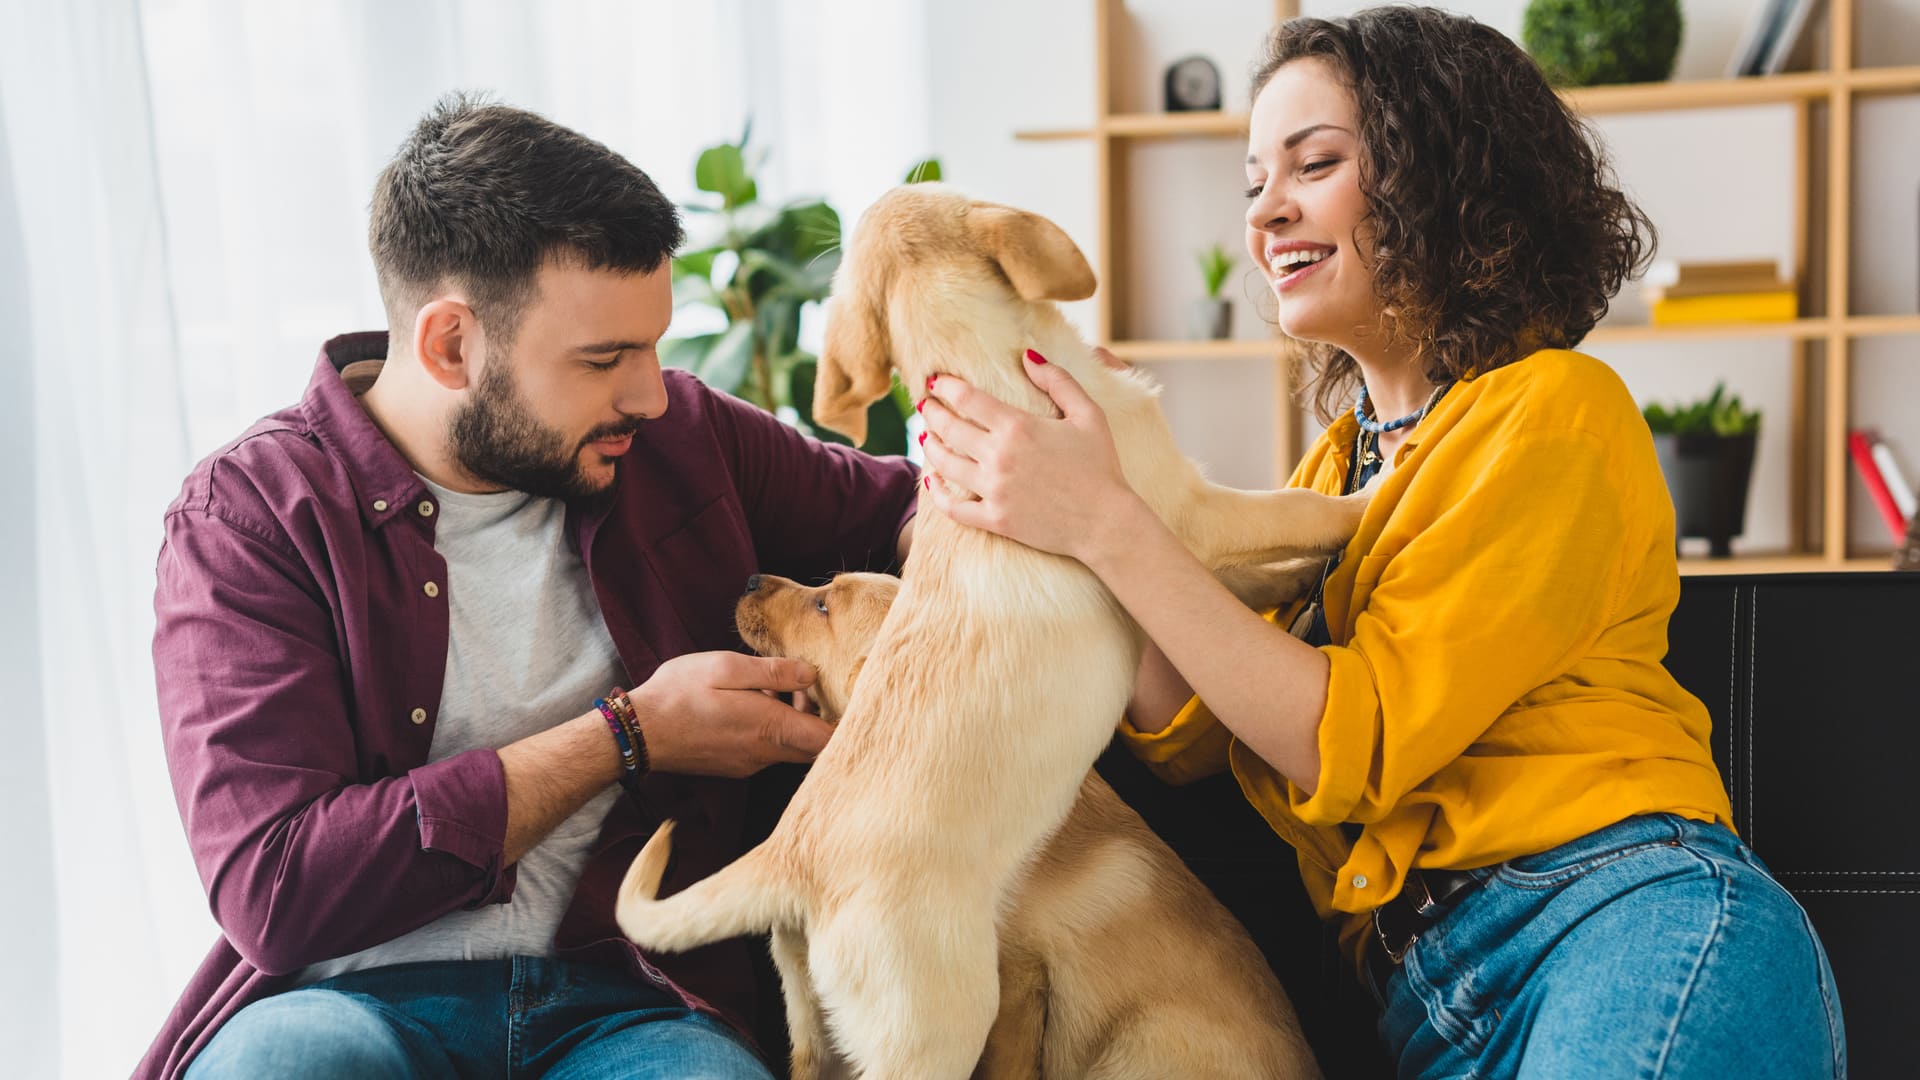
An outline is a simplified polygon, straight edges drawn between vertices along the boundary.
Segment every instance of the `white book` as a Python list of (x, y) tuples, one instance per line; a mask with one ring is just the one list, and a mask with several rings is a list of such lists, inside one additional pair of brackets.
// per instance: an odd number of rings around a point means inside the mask
[(1875, 438), (1871, 445), (1871, 455), (1901, 515), (1910, 520), (1915, 516), (1917, 507), (1915, 491), (1901, 470), (1890, 448), (1884, 443)]

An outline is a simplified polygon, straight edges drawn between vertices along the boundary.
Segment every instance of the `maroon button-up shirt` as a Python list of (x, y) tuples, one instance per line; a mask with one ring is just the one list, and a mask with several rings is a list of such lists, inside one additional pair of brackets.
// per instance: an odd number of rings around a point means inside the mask
[[(288, 988), (300, 968), (396, 937), (454, 910), (511, 901), (515, 869), (501, 863), (507, 811), (502, 766), (494, 750), (474, 750), (427, 765), (448, 650), (447, 574), (435, 547), (432, 495), (362, 409), (339, 372), (351, 363), (384, 356), (386, 334), (362, 332), (328, 341), (302, 403), (268, 417), (199, 464), (168, 511), (157, 569), (155, 663), (166, 756), (189, 842), (222, 936), (195, 975), (134, 1075), (176, 1077), (225, 1020), (248, 1003)], [(876, 458), (808, 439), (759, 410), (668, 370), (669, 411), (644, 426), (620, 464), (612, 498), (570, 506), (568, 519), (632, 686), (647, 680), (663, 660), (688, 652), (738, 648), (731, 609), (749, 574), (766, 571), (806, 580), (844, 569), (886, 569), (915, 503), (916, 472), (903, 458)], [(632, 858), (663, 817), (679, 821), (666, 893), (712, 873), (742, 853), (747, 781), (655, 773), (610, 813), (554, 940), (559, 956), (621, 966), (748, 1032), (756, 1004), (747, 943), (736, 939), (677, 956), (645, 957), (619, 934), (612, 918), (616, 888)]]

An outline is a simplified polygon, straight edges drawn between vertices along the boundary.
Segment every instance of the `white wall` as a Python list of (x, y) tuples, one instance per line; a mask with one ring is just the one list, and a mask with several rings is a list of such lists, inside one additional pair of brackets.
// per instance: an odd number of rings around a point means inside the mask
[[(928, 6), (932, 140), (953, 181), (982, 196), (1045, 212), (1090, 250), (1094, 239), (1093, 154), (1089, 143), (1017, 143), (1013, 130), (1087, 125), (1094, 107), (1092, 0), (979, 0), (967, 5)], [(1624, 186), (1643, 204), (1660, 229), (1660, 255), (1685, 259), (1792, 256), (1792, 114), (1786, 105), (1603, 118), (1598, 124)], [(1143, 142), (1131, 150), (1134, 181), (1126, 232), (1135, 309), (1118, 317), (1136, 337), (1185, 337), (1185, 306), (1200, 291), (1191, 252), (1214, 241), (1240, 248), (1244, 148), (1229, 139)], [(1766, 413), (1746, 533), (1735, 550), (1775, 551), (1787, 546), (1789, 347), (1781, 341), (1595, 345), (1594, 351), (1620, 371), (1642, 402), (1702, 394), (1719, 378)], [(1920, 158), (1920, 97), (1870, 100), (1856, 111), (1854, 308), (1861, 313), (1913, 313), (1920, 288)], [(1153, 364), (1182, 446), (1226, 483), (1269, 484), (1271, 378), (1265, 360)], [(1130, 54), (1117, 108), (1158, 111), (1160, 73), (1171, 59), (1194, 52), (1210, 56), (1223, 71), (1229, 108), (1246, 108), (1247, 70), (1265, 29), (1269, 5), (1218, 0), (1130, 0), (1117, 40)], [(1855, 422), (1881, 428), (1912, 475), (1920, 471), (1920, 342), (1909, 336), (1856, 343)], [(1685, 0), (1686, 27), (1675, 78), (1713, 78), (1721, 75), (1757, 0)], [(1920, 0), (1858, 0), (1859, 64), (1920, 64)], [(1857, 479), (1850, 478), (1853, 543), (1858, 551), (1885, 551), (1891, 546)], [(1518, 38), (1525, 0), (1463, 0), (1448, 4)], [(1259, 337), (1266, 332), (1252, 303), (1238, 303), (1235, 337)], [(1306, 15), (1343, 15), (1368, 4), (1305, 0)], [(1229, 292), (1242, 299), (1265, 295), (1244, 264)], [(1630, 287), (1615, 312), (1624, 321), (1645, 320)]]

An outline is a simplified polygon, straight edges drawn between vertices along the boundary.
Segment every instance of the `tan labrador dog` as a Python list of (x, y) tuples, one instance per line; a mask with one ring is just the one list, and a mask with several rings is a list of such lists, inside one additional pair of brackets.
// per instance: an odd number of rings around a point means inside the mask
[[(1173, 852), (1096, 772), (1088, 771), (1069, 815), (1025, 872), (1000, 923), (1000, 1007), (976, 1075), (988, 1079), (1083, 1076), (1312, 1078), (1321, 1075), (1286, 995), (1245, 930)], [(816, 589), (773, 576), (756, 577), (736, 607), (736, 622), (744, 642), (762, 655), (804, 659), (819, 673), (812, 692), (825, 720), (838, 721), (901, 583), (888, 575), (847, 573)], [(813, 1001), (789, 1003), (795, 1058), (819, 1059), (826, 1034)], [(811, 986), (788, 983), (786, 995), (812, 997)], [(781, 941), (775, 954), (791, 953), (796, 943)]]
[[(769, 838), (718, 873), (664, 900), (656, 899), (672, 830), (665, 824), (637, 857), (622, 886), (615, 913), (622, 931), (643, 948), (685, 950), (728, 937), (783, 928), (798, 946), (779, 958), (784, 979), (811, 984), (833, 1041), (862, 1077), (919, 1080), (968, 1077), (980, 1058), (1000, 1003), (996, 920), (1027, 864), (1066, 816), (1129, 698), (1143, 643), (1139, 628), (1084, 565), (927, 513), (920, 516), (899, 596), (887, 615), (834, 737), (816, 760)], [(1071, 372), (1105, 411), (1128, 481), (1209, 566), (1248, 565), (1335, 551), (1353, 534), (1366, 501), (1305, 491), (1241, 492), (1210, 483), (1178, 452), (1149, 380), (1100, 365), (1051, 301), (1090, 296), (1095, 282), (1083, 256), (1058, 227), (1036, 215), (973, 201), (941, 184), (920, 184), (889, 192), (863, 216), (838, 271), (818, 373), (815, 418), (859, 440), (867, 405), (887, 392), (893, 370), (916, 388), (932, 373), (949, 373), (1037, 415), (1051, 404), (1023, 373), (1021, 353), (1031, 346)], [(795, 1060), (795, 1076), (810, 1078), (817, 1063)]]

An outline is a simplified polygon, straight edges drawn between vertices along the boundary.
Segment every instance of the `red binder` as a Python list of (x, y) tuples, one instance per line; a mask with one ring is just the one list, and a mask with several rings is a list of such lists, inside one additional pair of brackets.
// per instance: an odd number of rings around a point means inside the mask
[(1868, 434), (1860, 429), (1849, 432), (1849, 449), (1856, 468), (1888, 527), (1894, 544), (1898, 546), (1904, 543), (1907, 533), (1907, 525), (1871, 453), (1872, 443)]

